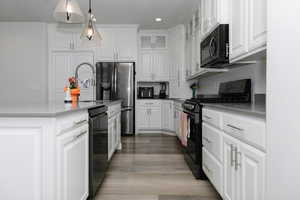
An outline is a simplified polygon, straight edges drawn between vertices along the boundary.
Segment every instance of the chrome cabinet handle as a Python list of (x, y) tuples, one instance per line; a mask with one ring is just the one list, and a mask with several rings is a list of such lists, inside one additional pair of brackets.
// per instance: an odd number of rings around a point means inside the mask
[(79, 134), (74, 137), (77, 138), (78, 138), (87, 133), (87, 130), (83, 131)]
[(212, 143), (208, 138), (204, 137), (202, 138), (205, 140), (210, 144)]
[(207, 164), (203, 164), (203, 167), (207, 169), (206, 170), (210, 173), (211, 170), (205, 165)]
[(79, 125), (87, 122), (87, 120), (83, 120), (75, 122), (74, 121), (74, 125)]
[(228, 127), (235, 129), (239, 131), (244, 131), (244, 129), (231, 125), (232, 124), (227, 124)]
[(239, 157), (241, 157), (241, 152), (238, 152), (238, 150), (236, 146), (235, 149), (235, 170), (239, 170), (238, 169), (241, 165), (241, 163), (239, 161)]
[(230, 155), (231, 159), (231, 166), (233, 167), (235, 163), (234, 154), (234, 149), (235, 149), (233, 144), (231, 144), (230, 147), (231, 151)]
[(212, 119), (212, 118), (206, 115), (203, 116), (203, 117), (209, 120)]

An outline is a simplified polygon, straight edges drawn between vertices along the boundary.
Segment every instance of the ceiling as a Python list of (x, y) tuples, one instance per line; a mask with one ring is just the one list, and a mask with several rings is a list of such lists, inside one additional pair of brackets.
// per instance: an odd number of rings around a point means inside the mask
[[(97, 19), (97, 23), (102, 24), (139, 24), (141, 29), (156, 29), (169, 28), (181, 23), (184, 23), (191, 18), (193, 9), (194, 11), (199, 0), (92, 0), (93, 8), (93, 12)], [(30, 21), (53, 22), (52, 14), (58, 0), (0, 0), (0, 21)], [(88, 0), (77, 0), (79, 3), (84, 13), (86, 13), (88, 9)], [(163, 18), (163, 22), (158, 23), (153, 20), (157, 17)]]

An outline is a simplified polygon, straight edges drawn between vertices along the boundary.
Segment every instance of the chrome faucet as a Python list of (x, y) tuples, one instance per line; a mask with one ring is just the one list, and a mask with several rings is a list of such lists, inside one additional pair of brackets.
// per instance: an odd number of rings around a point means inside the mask
[(75, 78), (78, 85), (78, 72), (80, 68), (81, 67), (85, 65), (89, 66), (91, 68), (93, 76), (91, 79), (91, 84), (93, 87), (93, 101), (95, 97), (95, 84), (96, 86), (95, 79), (95, 74), (96, 76), (95, 68), (92, 64), (85, 62), (80, 64), (76, 67), (75, 74)]

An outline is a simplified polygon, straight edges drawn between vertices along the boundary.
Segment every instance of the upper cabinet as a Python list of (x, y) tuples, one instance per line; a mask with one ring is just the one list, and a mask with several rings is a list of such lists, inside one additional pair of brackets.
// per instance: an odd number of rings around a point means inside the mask
[(101, 42), (101, 46), (96, 50), (96, 61), (137, 61), (137, 26), (133, 25), (134, 26), (127, 26), (123, 27), (107, 26), (99, 27), (99, 31), (103, 39)]
[(167, 34), (163, 33), (141, 33), (140, 36), (140, 49), (148, 50), (151, 49), (156, 50), (167, 49)]
[(266, 4), (266, 0), (229, 0), (229, 9), (230, 13), (229, 17), (230, 31), (230, 61), (233, 62), (240, 60), (257, 53), (262, 51), (266, 49), (267, 29), (266, 20), (266, 11), (267, 13)]
[(167, 47), (168, 39), (168, 33), (164, 31), (157, 31), (154, 30), (150, 31), (141, 31), (139, 35), (139, 64), (137, 67), (137, 81), (169, 81), (170, 77), (170, 71), (168, 59), (169, 52)]
[(67, 24), (49, 24), (48, 27), (48, 31), (49, 47), (50, 51), (60, 51), (81, 50), (94, 50), (95, 49), (84, 45), (83, 44), (80, 38), (82, 27), (81, 25)]
[(201, 32), (203, 37), (205, 37), (219, 24), (227, 24), (228, 22), (228, 0), (201, 0)]

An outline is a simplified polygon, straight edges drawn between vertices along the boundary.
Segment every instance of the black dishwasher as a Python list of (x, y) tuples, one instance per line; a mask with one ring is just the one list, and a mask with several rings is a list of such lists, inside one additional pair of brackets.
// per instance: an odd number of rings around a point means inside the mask
[(108, 123), (107, 106), (101, 106), (89, 110), (89, 199), (94, 199), (95, 196), (99, 188), (103, 181), (108, 165)]

